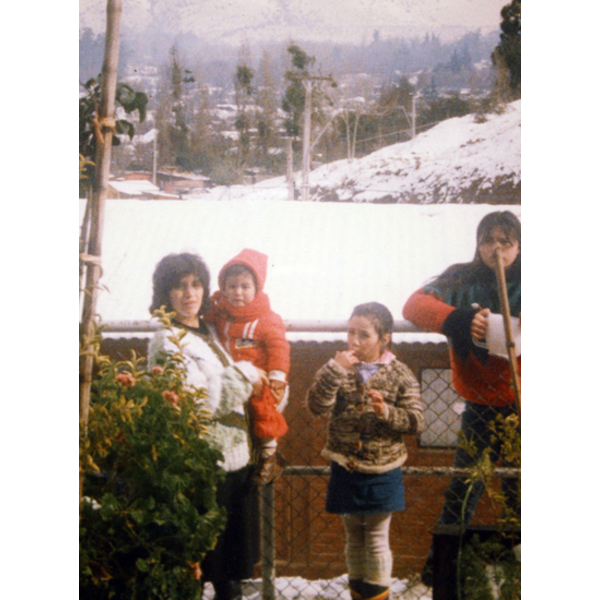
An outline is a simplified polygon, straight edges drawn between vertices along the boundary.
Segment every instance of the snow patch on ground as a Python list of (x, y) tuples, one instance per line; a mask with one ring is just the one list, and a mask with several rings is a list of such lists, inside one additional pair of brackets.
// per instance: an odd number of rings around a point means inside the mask
[[(300, 577), (277, 577), (276, 582), (276, 596), (278, 600), (350, 600), (350, 594), (348, 588), (348, 576), (346, 574), (334, 579), (324, 580), (307, 580)], [(414, 586), (409, 585), (408, 580), (393, 579), (390, 587), (391, 591), (391, 600), (432, 600), (432, 590), (421, 584)], [(258, 579), (244, 582), (243, 591), (243, 600), (262, 600), (261, 590), (262, 586), (262, 580)], [(204, 600), (213, 600), (214, 594), (211, 584), (207, 584), (204, 593)]]

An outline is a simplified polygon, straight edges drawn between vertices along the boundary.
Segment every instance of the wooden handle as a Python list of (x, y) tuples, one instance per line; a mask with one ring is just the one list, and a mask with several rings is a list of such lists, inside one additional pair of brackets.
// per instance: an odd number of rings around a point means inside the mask
[(509, 359), (513, 388), (517, 405), (519, 420), (521, 412), (521, 388), (516, 355), (515, 346), (510, 320), (510, 310), (506, 285), (504, 268), (500, 254), (496, 251), (494, 254), (496, 278), (502, 313), (505, 332), (507, 351)]

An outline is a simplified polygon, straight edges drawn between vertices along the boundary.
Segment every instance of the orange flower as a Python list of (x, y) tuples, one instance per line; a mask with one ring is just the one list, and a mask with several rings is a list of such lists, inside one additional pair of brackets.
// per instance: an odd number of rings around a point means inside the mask
[(115, 381), (124, 387), (131, 387), (135, 385), (136, 381), (131, 373), (120, 373), (115, 377)]
[(197, 580), (201, 579), (202, 574), (199, 563), (197, 562), (187, 562), (190, 567), (192, 571), (192, 577)]
[(154, 366), (151, 371), (153, 375), (159, 376), (163, 374), (164, 372), (164, 371), (163, 367), (159, 366)]
[(170, 404), (174, 406), (176, 406), (179, 400), (179, 396), (174, 392), (170, 390), (166, 390), (162, 392), (163, 399)]

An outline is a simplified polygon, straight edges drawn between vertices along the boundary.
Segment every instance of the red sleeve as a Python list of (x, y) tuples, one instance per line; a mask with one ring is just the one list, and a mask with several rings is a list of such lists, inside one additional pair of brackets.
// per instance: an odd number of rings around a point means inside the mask
[(286, 329), (283, 321), (279, 315), (275, 313), (270, 313), (268, 318), (264, 322), (264, 329), (261, 336), (265, 342), (268, 356), (268, 367), (267, 372), (275, 370), (283, 371), (288, 376), (290, 368), (290, 347), (286, 337)]
[(442, 333), (442, 327), (446, 319), (456, 308), (447, 304), (431, 293), (427, 293), (420, 289), (409, 297), (403, 309), (403, 317), (425, 330), (438, 333)]

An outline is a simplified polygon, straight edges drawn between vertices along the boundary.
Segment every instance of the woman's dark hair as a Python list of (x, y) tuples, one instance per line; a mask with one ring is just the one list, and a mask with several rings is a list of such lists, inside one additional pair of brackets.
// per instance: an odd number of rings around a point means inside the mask
[(372, 323), (375, 330), (381, 339), (387, 334), (392, 334), (394, 323), (393, 317), (390, 311), (382, 304), (375, 302), (361, 304), (356, 306), (351, 314), (351, 318), (356, 316), (368, 318)]
[(151, 314), (157, 309), (164, 305), (169, 312), (173, 311), (169, 297), (171, 290), (178, 286), (182, 278), (191, 274), (197, 277), (204, 290), (202, 302), (199, 315), (205, 314), (210, 306), (210, 274), (206, 265), (200, 256), (190, 253), (174, 254), (166, 256), (157, 263), (153, 276), (153, 295), (150, 310)]
[[(521, 244), (521, 224), (519, 219), (511, 211), (497, 211), (488, 214), (481, 220), (477, 228), (476, 238), (478, 246), (482, 239), (488, 236), (495, 227), (499, 228), (508, 238)], [(478, 248), (475, 254), (474, 261), (481, 261)]]
[(478, 224), (476, 235), (477, 245), (474, 258), (471, 262), (452, 265), (432, 282), (439, 287), (467, 284), (486, 278), (494, 278), (494, 273), (483, 263), (479, 250), (479, 245), (482, 239), (486, 238), (494, 228), (498, 228), (510, 239), (519, 243), (519, 252), (514, 262), (506, 271), (506, 281), (520, 280), (521, 270), (521, 223), (517, 216), (509, 211), (496, 211), (488, 214)]

